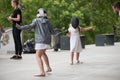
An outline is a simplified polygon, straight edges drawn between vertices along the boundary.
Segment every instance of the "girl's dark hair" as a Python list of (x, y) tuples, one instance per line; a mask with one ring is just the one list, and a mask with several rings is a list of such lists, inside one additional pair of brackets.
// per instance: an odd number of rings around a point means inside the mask
[(115, 2), (111, 5), (115, 8), (119, 8), (120, 10), (120, 2)]
[(71, 23), (72, 27), (76, 29), (79, 25), (79, 19), (77, 17), (73, 17), (71, 20)]
[(19, 4), (19, 0), (11, 0), (16, 3), (17, 6)]

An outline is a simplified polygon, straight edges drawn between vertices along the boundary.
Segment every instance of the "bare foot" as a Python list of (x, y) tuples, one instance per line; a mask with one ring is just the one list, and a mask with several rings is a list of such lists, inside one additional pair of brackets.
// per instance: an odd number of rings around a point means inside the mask
[(51, 68), (46, 71), (47, 72), (52, 72), (52, 69)]
[(79, 59), (77, 62), (78, 63), (80, 63)]
[(78, 59), (77, 64), (81, 63), (79, 64), (83, 64), (83, 62), (80, 62)]
[(73, 62), (71, 62), (70, 65), (73, 65)]
[(45, 77), (45, 74), (41, 74), (39, 75), (33, 75), (36, 77)]

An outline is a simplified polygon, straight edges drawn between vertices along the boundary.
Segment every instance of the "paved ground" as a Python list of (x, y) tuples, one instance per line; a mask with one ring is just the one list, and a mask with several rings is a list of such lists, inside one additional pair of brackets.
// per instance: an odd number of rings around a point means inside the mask
[(23, 54), (23, 59), (21, 60), (11, 60), (8, 58), (12, 56), (12, 54), (0, 54), (0, 80), (120, 80), (120, 43), (116, 43), (115, 46), (109, 46), (97, 47), (94, 45), (88, 45), (81, 53), (81, 62), (82, 60), (83, 64), (78, 64), (74, 63), (74, 65), (70, 65), (69, 62), (69, 58), (70, 56), (69, 51), (63, 51), (55, 52), (52, 50), (48, 50), (47, 53), (49, 57), (50, 63), (52, 67), (53, 70), (52, 73), (48, 73), (45, 78), (37, 77), (36, 77), (33, 75), (39, 73), (39, 71), (35, 56), (35, 54)]

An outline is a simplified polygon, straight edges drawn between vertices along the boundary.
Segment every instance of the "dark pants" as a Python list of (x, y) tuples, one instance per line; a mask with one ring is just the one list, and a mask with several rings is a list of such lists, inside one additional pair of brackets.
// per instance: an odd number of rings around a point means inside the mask
[(12, 30), (13, 36), (15, 47), (15, 54), (17, 55), (21, 55), (22, 53), (22, 49), (21, 36), (20, 37), (21, 30), (16, 29), (18, 28), (13, 28), (13, 32)]

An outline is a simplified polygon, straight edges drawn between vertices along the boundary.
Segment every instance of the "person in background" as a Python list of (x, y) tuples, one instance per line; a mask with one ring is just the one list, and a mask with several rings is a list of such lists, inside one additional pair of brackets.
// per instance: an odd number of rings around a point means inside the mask
[(22, 22), (22, 15), (21, 11), (18, 7), (19, 3), (19, 0), (11, 0), (11, 5), (14, 9), (13, 13), (8, 17), (8, 20), (12, 21), (12, 26), (13, 30), (12, 28), (13, 37), (15, 46), (15, 55), (14, 55), (9, 59), (22, 59), (22, 47), (21, 38), (20, 33), (21, 35), (21, 30), (17, 29), (16, 27), (16, 23), (20, 25)]
[(80, 31), (87, 31), (92, 29), (92, 27), (89, 27), (85, 28), (79, 27), (79, 19), (77, 17), (73, 17), (71, 20), (71, 21), (70, 25), (68, 29), (67, 36), (71, 37), (70, 38), (70, 48), (71, 58), (70, 56), (71, 60), (70, 63), (72, 66), (74, 62), (73, 61), (74, 57), (74, 53), (76, 53), (76, 59), (77, 63), (80, 63), (79, 56), (82, 49), (81, 44), (80, 35)]
[[(120, 1), (112, 3), (112, 7), (113, 11), (117, 14), (119, 22), (120, 20)], [(120, 38), (118, 33), (118, 29), (119, 31), (120, 29), (119, 25), (120, 27), (120, 23), (119, 23), (115, 25), (114, 24), (113, 31), (114, 29), (115, 41), (118, 41)]]
[(115, 13), (120, 17), (120, 0), (119, 2), (115, 2), (112, 4), (112, 8)]
[(0, 40), (3, 32), (4, 34), (5, 31), (0, 23)]
[(41, 9), (38, 9), (37, 16), (37, 18), (33, 20), (31, 24), (27, 25), (21, 26), (17, 24), (17, 28), (20, 29), (30, 29), (34, 28), (35, 32), (35, 43), (36, 57), (40, 70), (40, 74), (38, 75), (34, 75), (36, 76), (43, 77), (45, 76), (45, 72), (43, 64), (43, 60), (44, 61), (47, 67), (46, 73), (47, 72), (51, 72), (52, 70), (50, 66), (48, 57), (46, 53), (46, 49), (49, 49), (50, 48), (51, 38), (51, 34), (54, 34), (54, 31), (47, 17), (47, 13), (43, 8), (39, 8)]

